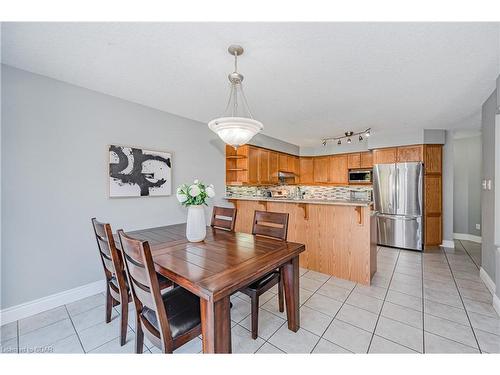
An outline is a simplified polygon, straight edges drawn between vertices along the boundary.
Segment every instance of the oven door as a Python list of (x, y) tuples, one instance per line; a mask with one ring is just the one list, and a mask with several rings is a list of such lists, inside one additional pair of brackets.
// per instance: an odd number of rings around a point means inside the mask
[(372, 171), (366, 170), (350, 170), (349, 173), (349, 182), (354, 183), (371, 183), (372, 181)]

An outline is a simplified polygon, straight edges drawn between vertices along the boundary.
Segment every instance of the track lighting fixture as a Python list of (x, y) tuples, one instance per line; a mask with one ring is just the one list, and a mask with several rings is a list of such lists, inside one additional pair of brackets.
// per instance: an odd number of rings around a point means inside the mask
[(352, 139), (350, 139), (354, 136), (358, 136), (358, 138), (359, 142), (360, 142), (364, 141), (363, 134), (366, 138), (370, 136), (371, 128), (366, 129), (366, 130), (358, 132), (348, 131), (344, 132), (344, 136), (340, 136), (330, 137), (322, 139), (322, 145), (326, 147), (328, 141), (337, 141), (337, 145), (341, 145), (343, 139), (346, 139), (346, 143), (350, 144), (351, 142), (352, 144)]

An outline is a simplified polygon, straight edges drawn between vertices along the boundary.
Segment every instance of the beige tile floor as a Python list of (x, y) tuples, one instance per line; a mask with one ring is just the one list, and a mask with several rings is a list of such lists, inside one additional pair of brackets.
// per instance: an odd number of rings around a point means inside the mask
[[(381, 247), (378, 251), (378, 270), (369, 287), (301, 268), (300, 291), (301, 329), (296, 333), (289, 331), (286, 324), (286, 315), (278, 311), (276, 288), (262, 295), (259, 321), (259, 338), (252, 340), (250, 334), (250, 305), (246, 296), (239, 293), (232, 297), (232, 344), (234, 353), (479, 353), (500, 353), (500, 319), (493, 308), (491, 295), (479, 277), (480, 247), (467, 241), (456, 241), (456, 249), (447, 249), (434, 253), (422, 253)], [(114, 310), (112, 323), (104, 323), (104, 296), (99, 294), (1, 327), (1, 352), (112, 353), (132, 353), (134, 349), (134, 317), (130, 315), (130, 326), (127, 343), (122, 348), (119, 344), (119, 312)], [(201, 351), (201, 340), (197, 338), (178, 349), (176, 353), (197, 353)], [(146, 343), (145, 353), (159, 353), (157, 349)]]

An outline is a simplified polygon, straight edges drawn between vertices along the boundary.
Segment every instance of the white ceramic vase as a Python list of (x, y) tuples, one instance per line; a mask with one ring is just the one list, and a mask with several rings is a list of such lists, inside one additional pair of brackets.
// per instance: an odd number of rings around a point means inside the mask
[(206, 236), (206, 223), (205, 214), (204, 210), (203, 205), (188, 205), (188, 211), (186, 231), (186, 235), (187, 239), (191, 242), (199, 242), (204, 240)]

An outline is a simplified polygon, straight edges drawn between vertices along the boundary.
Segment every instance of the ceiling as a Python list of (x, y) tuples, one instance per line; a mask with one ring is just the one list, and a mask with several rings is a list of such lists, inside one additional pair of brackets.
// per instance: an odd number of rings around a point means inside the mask
[(263, 122), (265, 134), (302, 146), (319, 145), (322, 137), (337, 135), (347, 130), (360, 130), (371, 126), (374, 131), (409, 127), (453, 129), (478, 126), (480, 106), (494, 89), (495, 80), (500, 71), (500, 28), (498, 23), (52, 23), (2, 23), (2, 62), (23, 69), (199, 121), (206, 122), (222, 114), (227, 100), (228, 90), (227, 74), (232, 71), (233, 60), (227, 53), (227, 46), (235, 42), (244, 46), (245, 52), (239, 61), (239, 70), (245, 76), (244, 85), (247, 98), (255, 118)]

